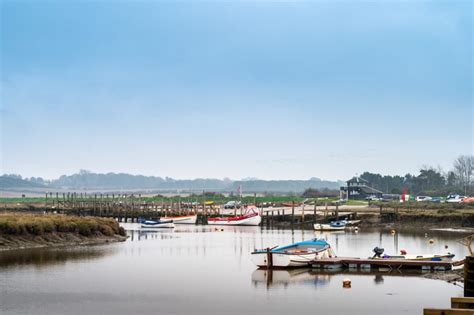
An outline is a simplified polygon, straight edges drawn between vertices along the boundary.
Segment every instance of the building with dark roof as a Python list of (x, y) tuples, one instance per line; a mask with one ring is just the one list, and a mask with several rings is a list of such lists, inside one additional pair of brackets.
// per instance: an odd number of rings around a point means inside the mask
[(345, 196), (345, 199), (349, 199), (362, 200), (372, 197), (381, 198), (383, 193), (383, 192), (371, 187), (371, 184), (366, 180), (357, 176), (355, 176), (346, 182), (348, 186), (344, 186), (340, 188), (341, 196)]

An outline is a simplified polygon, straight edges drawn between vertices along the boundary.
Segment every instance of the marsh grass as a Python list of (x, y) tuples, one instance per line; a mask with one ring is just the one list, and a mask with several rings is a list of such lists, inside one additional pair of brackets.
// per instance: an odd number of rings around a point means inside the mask
[(55, 214), (30, 214), (9, 212), (0, 214), (0, 235), (28, 235), (41, 236), (50, 233), (73, 233), (85, 236), (98, 236), (103, 235), (107, 236), (120, 235), (124, 236), (125, 232), (115, 220), (106, 218), (86, 217), (71, 216)]

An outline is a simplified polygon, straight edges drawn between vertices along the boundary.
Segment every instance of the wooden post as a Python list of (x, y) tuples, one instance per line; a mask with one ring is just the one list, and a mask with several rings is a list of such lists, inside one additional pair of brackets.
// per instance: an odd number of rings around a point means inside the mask
[(464, 296), (467, 297), (474, 297), (474, 256), (466, 256), (464, 266)]
[(302, 214), (301, 216), (302, 220), (301, 224), (303, 225), (305, 220), (305, 214), (304, 209), (305, 205), (303, 203), (302, 208), (301, 212), (302, 210)]
[(339, 208), (338, 210), (339, 205), (340, 204), (336, 203), (336, 211), (335, 209), (336, 220), (339, 220)]
[(292, 201), (292, 205), (291, 220), (291, 224), (295, 223), (294, 222), (294, 217), (295, 207), (295, 203), (296, 202)]
[(267, 269), (269, 270), (273, 269), (273, 258), (272, 253), (270, 249), (271, 248), (268, 248), (266, 249), (267, 253)]
[(317, 205), (316, 200), (315, 200), (313, 212), (314, 212), (313, 215), (313, 223), (317, 222), (316, 221), (317, 209)]

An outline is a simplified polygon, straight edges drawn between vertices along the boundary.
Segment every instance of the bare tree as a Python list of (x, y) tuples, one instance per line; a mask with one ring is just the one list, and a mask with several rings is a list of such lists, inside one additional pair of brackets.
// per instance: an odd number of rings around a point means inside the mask
[(454, 165), (454, 172), (459, 180), (461, 184), (464, 188), (464, 192), (466, 196), (469, 187), (471, 183), (471, 178), (473, 174), (474, 166), (474, 156), (465, 155), (461, 155), (455, 160)]

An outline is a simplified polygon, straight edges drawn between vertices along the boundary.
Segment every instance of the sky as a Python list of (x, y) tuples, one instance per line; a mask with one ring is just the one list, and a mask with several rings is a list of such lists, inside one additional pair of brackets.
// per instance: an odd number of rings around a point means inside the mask
[(1, 136), (0, 173), (13, 173), (50, 179), (82, 169), (97, 172), (120, 172), (178, 178), (219, 178), (304, 179), (315, 177), (332, 180), (348, 178), (366, 171), (388, 174), (416, 173), (425, 165), (451, 169), (455, 158), (462, 154), (473, 154), (473, 1), (145, 1), (53, 1), (1, 0), (1, 91)]

